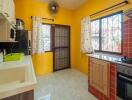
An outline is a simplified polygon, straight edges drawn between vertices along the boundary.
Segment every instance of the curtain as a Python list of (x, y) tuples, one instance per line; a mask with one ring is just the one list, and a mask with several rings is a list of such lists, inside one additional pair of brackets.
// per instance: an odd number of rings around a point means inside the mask
[(81, 52), (84, 53), (92, 53), (93, 51), (92, 42), (91, 29), (91, 24), (90, 17), (86, 17), (82, 19), (81, 24)]
[(43, 53), (44, 53), (44, 41), (43, 36), (44, 38), (42, 31), (42, 18), (41, 18), (34, 16), (32, 18), (32, 54)]

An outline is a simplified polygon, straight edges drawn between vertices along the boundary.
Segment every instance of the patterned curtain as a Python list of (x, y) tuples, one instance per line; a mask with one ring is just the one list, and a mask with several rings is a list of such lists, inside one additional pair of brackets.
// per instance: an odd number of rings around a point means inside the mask
[(92, 53), (93, 51), (92, 43), (91, 30), (91, 24), (90, 17), (86, 17), (82, 19), (81, 24), (81, 52), (84, 53)]
[(43, 53), (44, 53), (44, 43), (43, 39), (42, 26), (42, 18), (41, 18), (34, 16), (32, 18), (32, 54)]

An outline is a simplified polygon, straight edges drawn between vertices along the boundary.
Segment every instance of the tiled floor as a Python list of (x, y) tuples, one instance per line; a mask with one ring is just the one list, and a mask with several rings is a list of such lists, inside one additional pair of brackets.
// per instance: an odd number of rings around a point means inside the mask
[(88, 94), (88, 89), (87, 85), (88, 87), (87, 77), (88, 76), (84, 75), (76, 70), (72, 69), (68, 69), (66, 70), (60, 71), (50, 74), (46, 76), (44, 76), (38, 77), (38, 81), (35, 91), (35, 100), (96, 100), (95, 96), (94, 98), (89, 92)]

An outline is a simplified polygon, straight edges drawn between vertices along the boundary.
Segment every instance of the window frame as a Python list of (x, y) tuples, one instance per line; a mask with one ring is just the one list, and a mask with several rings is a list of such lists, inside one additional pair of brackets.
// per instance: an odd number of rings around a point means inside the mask
[[(99, 20), (99, 26), (100, 24), (99, 29), (99, 50), (95, 50), (95, 52), (100, 52), (104, 53), (115, 54), (122, 55), (123, 51), (123, 11), (118, 11), (118, 12), (107, 15), (96, 19), (92, 20), (92, 22), (98, 20)], [(117, 14), (121, 14), (121, 22), (122, 20), (121, 25), (121, 52), (114, 52), (106, 51), (102, 50), (102, 36), (101, 38), (102, 34), (102, 25), (101, 20), (105, 18), (110, 17), (114, 15), (116, 15)]]
[(41, 24), (44, 25), (50, 25), (51, 26), (50, 35), (50, 50), (44, 52), (48, 53), (46, 52), (52, 52), (53, 51), (52, 48), (52, 24), (44, 23)]

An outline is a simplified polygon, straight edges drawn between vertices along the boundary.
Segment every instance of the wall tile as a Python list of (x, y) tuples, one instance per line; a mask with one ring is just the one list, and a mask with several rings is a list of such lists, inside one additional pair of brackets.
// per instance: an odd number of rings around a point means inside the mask
[(110, 65), (110, 82), (111, 80), (110, 85), (110, 100), (116, 100), (116, 74), (117, 76), (116, 68), (116, 64), (112, 63)]
[(123, 32), (123, 56), (132, 57), (132, 19), (128, 19), (130, 20), (125, 21), (123, 25), (123, 29), (124, 27)]

